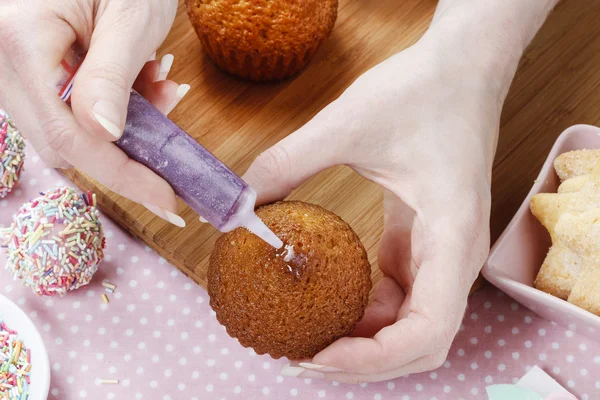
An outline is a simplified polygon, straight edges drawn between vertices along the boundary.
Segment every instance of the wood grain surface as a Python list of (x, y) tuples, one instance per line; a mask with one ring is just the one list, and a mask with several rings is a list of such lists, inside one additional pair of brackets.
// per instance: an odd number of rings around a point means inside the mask
[[(381, 61), (413, 44), (427, 29), (437, 3), (433, 0), (340, 0), (339, 17), (333, 33), (305, 71), (295, 79), (277, 84), (254, 84), (240, 81), (222, 73), (204, 56), (181, 1), (175, 25), (158, 54), (173, 53), (175, 61), (170, 77), (178, 82), (191, 84), (192, 89), (170, 117), (240, 175), (260, 153), (307, 122), (320, 110), (337, 97), (360, 75)], [(593, 0), (565, 0), (558, 6), (525, 54), (507, 100), (501, 122), (501, 134), (494, 169), (491, 231), (493, 241), (499, 236), (526, 195), (556, 137), (566, 128), (577, 123), (600, 125), (600, 2)], [(208, 257), (219, 234), (214, 228), (198, 222), (196, 214), (181, 202), (179, 212), (189, 226), (179, 229), (155, 217), (141, 206), (118, 196), (76, 170), (64, 171), (79, 187), (97, 192), (101, 210), (137, 236), (200, 285), (205, 286)], [(345, 167), (340, 167), (322, 173), (294, 192), (291, 198), (317, 203), (336, 213), (352, 225), (364, 243), (373, 266), (373, 278), (375, 282), (382, 278), (377, 266), (377, 246), (383, 226), (382, 192), (377, 186), (364, 180)]]

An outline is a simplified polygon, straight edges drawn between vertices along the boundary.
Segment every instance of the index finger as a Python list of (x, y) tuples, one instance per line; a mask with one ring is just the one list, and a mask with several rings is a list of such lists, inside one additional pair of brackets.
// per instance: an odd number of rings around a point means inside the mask
[(424, 317), (414, 313), (381, 330), (372, 338), (346, 337), (338, 340), (315, 356), (312, 363), (339, 369), (345, 373), (368, 374), (377, 374), (387, 371), (394, 370), (415, 360), (433, 353), (432, 339), (434, 326)]
[(70, 108), (60, 100), (56, 92), (53, 81), (56, 67), (54, 63), (55, 56), (42, 52), (37, 52), (35, 48), (40, 43), (30, 44), (23, 38), (16, 39), (15, 47), (20, 41), (19, 52), (14, 54), (13, 62), (21, 63), (17, 71), (27, 93), (29, 100), (48, 145), (65, 160), (112, 190), (136, 202), (153, 206), (174, 213), (177, 209), (175, 193), (168, 183), (146, 167), (132, 160), (122, 151), (112, 143), (106, 142), (87, 133), (77, 122)]

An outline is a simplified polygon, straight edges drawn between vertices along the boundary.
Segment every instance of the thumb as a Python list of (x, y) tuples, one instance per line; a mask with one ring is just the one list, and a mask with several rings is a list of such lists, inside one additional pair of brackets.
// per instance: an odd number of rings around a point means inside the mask
[(326, 169), (343, 163), (341, 156), (346, 152), (340, 151), (340, 143), (335, 143), (334, 132), (336, 131), (316, 118), (260, 155), (250, 167), (243, 178), (258, 194), (257, 205), (264, 204), (283, 199), (304, 182), (318, 173)]
[[(87, 132), (107, 140), (114, 141), (121, 137), (125, 124), (130, 92), (136, 78), (145, 64), (164, 38), (165, 36), (147, 32), (156, 28), (144, 22), (138, 21), (129, 8), (122, 10), (123, 5), (114, 2), (109, 3), (104, 13), (100, 17), (92, 35), (89, 50), (74, 82), (72, 98), (72, 107), (75, 117)], [(166, 35), (168, 25), (164, 30)]]
[[(351, 374), (362, 374), (361, 381), (376, 381), (437, 368), (441, 365), (459, 328), (466, 305), (469, 289), (486, 257), (487, 253), (489, 234), (485, 233), (486, 219), (488, 214), (487, 207), (469, 198), (463, 198), (443, 208), (441, 201), (418, 210), (413, 229), (413, 257), (419, 268), (414, 284), (402, 307), (409, 306), (409, 311), (404, 318), (401, 311), (397, 316), (401, 318), (391, 325), (383, 328), (371, 338), (343, 338), (335, 342), (314, 357), (312, 363), (337, 368)], [(395, 303), (400, 297), (399, 288), (387, 287), (385, 295), (392, 295), (396, 290), (398, 299), (390, 299)], [(344, 377), (334, 374), (326, 377), (337, 380)], [(383, 310), (382, 316), (389, 320), (389, 310)]]

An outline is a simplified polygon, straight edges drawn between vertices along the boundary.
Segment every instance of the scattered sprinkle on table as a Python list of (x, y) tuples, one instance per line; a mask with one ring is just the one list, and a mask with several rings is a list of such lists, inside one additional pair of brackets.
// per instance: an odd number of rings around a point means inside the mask
[(63, 295), (89, 283), (99, 264), (103, 260), (105, 243), (101, 222), (91, 192), (80, 195), (73, 189), (68, 187), (56, 187), (24, 205), (18, 210), (11, 227), (1, 230), (7, 239), (4, 244), (8, 257), (6, 268), (11, 270), (15, 279), (20, 279), (37, 294), (46, 296)]
[(110, 293), (114, 293), (115, 289), (116, 291), (117, 286), (113, 284), (109, 281), (105, 279), (102, 284), (106, 291)]
[(30, 350), (24, 347), (22, 342), (19, 340), (17, 332), (10, 329), (0, 319), (0, 400), (27, 400), (29, 397), (29, 392), (31, 361), (31, 357)]
[(102, 296), (101, 296), (104, 303), (107, 304), (109, 303), (109, 300), (106, 294), (102, 294)]
[(25, 143), (23, 138), (11, 119), (3, 110), (0, 110), (0, 198), (4, 198), (13, 188), (19, 180), (22, 171), (25, 158)]
[(103, 379), (99, 380), (99, 383), (102, 384), (118, 384), (119, 382), (119, 380), (104, 380)]

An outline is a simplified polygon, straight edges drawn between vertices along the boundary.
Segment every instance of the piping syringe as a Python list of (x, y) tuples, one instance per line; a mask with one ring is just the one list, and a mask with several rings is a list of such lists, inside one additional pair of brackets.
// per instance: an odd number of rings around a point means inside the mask
[[(258, 217), (255, 212), (256, 192), (245, 182), (199, 143), (163, 114), (138, 93), (132, 90), (123, 135), (115, 144), (131, 158), (149, 168), (171, 185), (178, 196), (207, 221), (222, 232), (227, 232), (239, 227), (244, 227), (274, 247), (281, 248), (284, 244)], [(62, 70), (58, 84), (59, 96), (68, 103), (76, 72), (84, 57), (83, 53), (72, 48), (61, 64)]]

